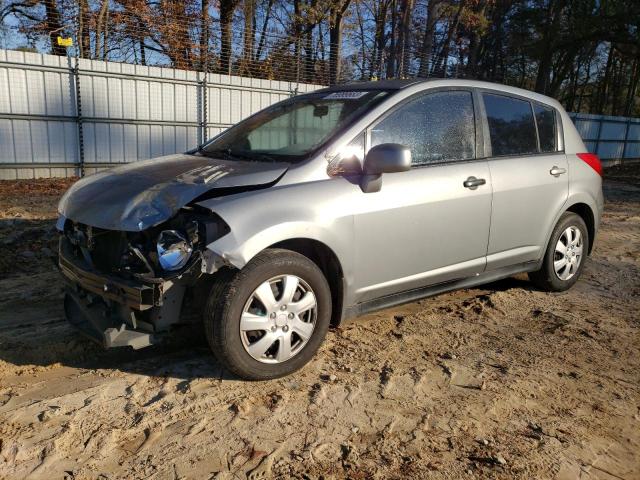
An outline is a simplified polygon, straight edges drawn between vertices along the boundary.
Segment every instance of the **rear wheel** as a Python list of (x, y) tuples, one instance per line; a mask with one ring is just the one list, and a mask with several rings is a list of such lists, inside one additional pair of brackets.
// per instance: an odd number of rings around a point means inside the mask
[(529, 273), (529, 278), (540, 288), (547, 291), (562, 291), (566, 290), (575, 284), (582, 272), (589, 245), (588, 231), (585, 223), (580, 216), (572, 212), (564, 212), (553, 231), (543, 261), (542, 266), (539, 271)]
[(326, 280), (321, 270), (307, 258), (295, 252), (278, 249), (270, 249), (261, 253), (240, 271), (228, 271), (220, 275), (210, 294), (205, 311), (204, 320), (208, 341), (216, 357), (228, 370), (245, 379), (260, 380), (280, 377), (291, 373), (305, 365), (313, 356), (323, 341), (329, 326), (331, 314), (331, 294)]

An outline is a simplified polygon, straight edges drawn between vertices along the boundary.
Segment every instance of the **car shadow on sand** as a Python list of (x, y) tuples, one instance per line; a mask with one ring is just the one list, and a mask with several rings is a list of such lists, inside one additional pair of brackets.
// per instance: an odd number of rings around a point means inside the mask
[[(167, 336), (163, 343), (137, 350), (126, 347), (115, 348), (106, 350), (70, 325), (65, 319), (61, 296), (42, 302), (35, 302), (27, 307), (17, 308), (13, 314), (0, 313), (0, 360), (16, 366), (28, 368), (33, 366), (48, 367), (58, 364), (67, 367), (88, 371), (111, 370), (152, 377), (166, 377), (178, 379), (188, 382), (199, 377), (224, 381), (240, 380), (221, 366), (209, 348), (203, 326), (200, 322), (176, 326)], [(521, 278), (508, 278), (477, 288), (488, 291), (505, 291), (514, 289), (535, 290), (532, 284)], [(393, 316), (394, 308), (387, 310)]]

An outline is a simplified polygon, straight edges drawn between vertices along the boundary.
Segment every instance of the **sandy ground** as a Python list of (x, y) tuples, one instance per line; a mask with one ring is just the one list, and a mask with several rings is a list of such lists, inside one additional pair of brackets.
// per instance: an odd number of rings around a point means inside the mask
[(522, 277), (438, 297), (369, 315), (330, 333), (318, 356), (301, 372), (277, 381), (249, 383), (230, 378), (214, 361), (197, 330), (167, 346), (139, 351), (103, 351), (76, 333), (62, 319), (60, 278), (53, 265), (55, 203), (69, 182), (54, 181), (0, 182), (0, 455), (0, 478), (345, 478), (478, 478), (639, 479), (640, 471), (640, 168), (620, 168), (606, 172), (606, 210), (593, 257), (588, 260), (582, 280), (568, 293), (550, 294), (538, 292)]

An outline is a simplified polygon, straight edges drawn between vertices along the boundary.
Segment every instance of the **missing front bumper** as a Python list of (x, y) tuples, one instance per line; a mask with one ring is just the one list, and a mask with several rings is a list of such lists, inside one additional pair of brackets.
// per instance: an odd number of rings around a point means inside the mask
[(130, 281), (105, 275), (95, 271), (83, 261), (75, 257), (71, 247), (66, 239), (62, 236), (59, 247), (59, 266), (64, 276), (73, 284), (80, 285), (83, 289), (107, 299), (120, 303), (134, 309), (143, 311), (162, 304), (164, 283), (146, 283)]
[(85, 336), (101, 345), (105, 348), (124, 347), (130, 346), (134, 349), (140, 349), (158, 343), (159, 337), (154, 333), (133, 329), (125, 322), (121, 315), (117, 315), (101, 298), (88, 295), (82, 295), (68, 288), (65, 294), (64, 309), (67, 320)]
[(171, 326), (179, 321), (185, 287), (168, 280), (157, 283), (145, 282), (118, 278), (103, 274), (90, 267), (86, 262), (74, 255), (71, 247), (63, 236), (59, 248), (59, 266), (67, 284), (64, 305), (67, 320), (83, 334), (106, 348), (128, 346), (137, 349), (158, 343)]

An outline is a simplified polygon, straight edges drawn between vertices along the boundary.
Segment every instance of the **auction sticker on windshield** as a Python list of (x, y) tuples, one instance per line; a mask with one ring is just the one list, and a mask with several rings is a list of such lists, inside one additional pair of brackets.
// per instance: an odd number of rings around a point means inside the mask
[(341, 92), (334, 92), (324, 97), (324, 99), (343, 100), (354, 99), (358, 99), (364, 96), (370, 92), (367, 91), (345, 91)]

